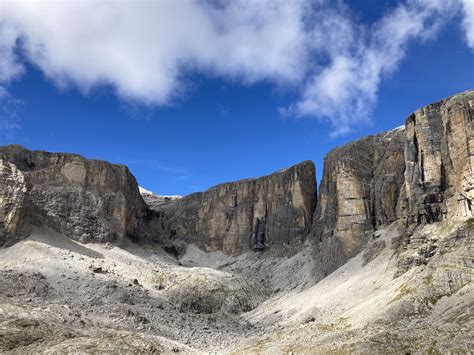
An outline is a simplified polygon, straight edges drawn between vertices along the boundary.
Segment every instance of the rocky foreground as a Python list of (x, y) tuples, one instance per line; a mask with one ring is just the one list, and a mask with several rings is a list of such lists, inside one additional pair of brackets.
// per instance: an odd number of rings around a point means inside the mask
[(127, 168), (70, 154), (30, 151), (17, 145), (0, 147), (0, 285), (0, 352), (181, 352), (206, 351), (254, 353), (311, 352), (379, 352), (469, 352), (474, 348), (473, 305), (474, 223), (472, 205), (474, 194), (474, 140), (473, 135), (474, 91), (468, 91), (423, 108), (411, 115), (403, 127), (359, 140), (331, 151), (326, 157), (321, 185), (317, 194), (314, 163), (307, 161), (264, 177), (222, 184), (203, 192), (183, 197), (160, 197), (140, 188)]

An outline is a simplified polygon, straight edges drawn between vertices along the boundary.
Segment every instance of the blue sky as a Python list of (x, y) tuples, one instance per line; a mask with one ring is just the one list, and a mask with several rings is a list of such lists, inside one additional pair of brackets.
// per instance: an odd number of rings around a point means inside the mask
[[(412, 111), (426, 104), (474, 87), (474, 29), (469, 21), (469, 6), (460, 1), (393, 1), (355, 0), (337, 4), (323, 0), (286, 2), (244, 1), (245, 7), (227, 8), (216, 14), (212, 4), (200, 9), (174, 9), (172, 3), (143, 11), (125, 8), (127, 31), (114, 38), (108, 32), (121, 31), (110, 27), (109, 13), (113, 12), (120, 22), (121, 7), (100, 7), (97, 29), (81, 20), (80, 11), (58, 3), (50, 3), (48, 11), (18, 6), (0, 0), (0, 144), (19, 143), (31, 149), (80, 153), (85, 156), (128, 165), (142, 186), (159, 194), (189, 194), (222, 182), (263, 175), (307, 159), (314, 160), (321, 178), (323, 157), (330, 149), (363, 136), (398, 127)], [(153, 11), (175, 14), (195, 24), (180, 35), (171, 23), (157, 28), (142, 17)], [(73, 12), (79, 19), (57, 36), (50, 13), (64, 19), (64, 27)], [(168, 43), (147, 42), (148, 35), (168, 29), (165, 40), (174, 39)], [(86, 38), (98, 31), (100, 53)], [(207, 29), (229, 18), (238, 20), (236, 26), (226, 21), (226, 28)], [(190, 32), (198, 37), (201, 30), (205, 35), (188, 43)], [(130, 32), (134, 34), (131, 41), (124, 40)], [(280, 30), (280, 23), (290, 29)], [(201, 10), (202, 19), (194, 14)]]

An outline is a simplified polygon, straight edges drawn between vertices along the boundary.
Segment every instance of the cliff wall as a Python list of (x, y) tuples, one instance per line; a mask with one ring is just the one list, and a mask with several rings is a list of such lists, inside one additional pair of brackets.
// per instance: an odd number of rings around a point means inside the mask
[(209, 251), (221, 250), (228, 254), (237, 254), (247, 251), (270, 251), (274, 254), (284, 255), (293, 253), (299, 249), (310, 229), (313, 213), (316, 203), (316, 183), (315, 168), (312, 162), (306, 161), (270, 175), (255, 179), (249, 179), (218, 185), (204, 192), (192, 194), (162, 206), (157, 206), (151, 222), (162, 237), (196, 244), (203, 249)]
[(317, 272), (322, 277), (333, 271), (376, 239), (376, 230), (395, 221), (406, 229), (400, 251), (409, 244), (414, 230), (420, 225), (451, 219), (473, 217), (472, 203), (474, 195), (473, 152), (474, 148), (473, 131), (474, 103), (474, 91), (469, 91), (448, 98), (420, 109), (408, 117), (405, 126), (388, 132), (364, 138), (333, 150), (325, 157), (323, 178), (320, 189), (311, 233), (315, 242), (314, 254), (317, 261)]
[(25, 236), (31, 225), (47, 226), (73, 239), (85, 242), (94, 241), (98, 242), (123, 241), (127, 236), (139, 234), (142, 217), (145, 212), (146, 207), (139, 193), (136, 181), (125, 166), (115, 165), (102, 161), (85, 159), (78, 155), (46, 152), (42, 151), (30, 151), (18, 145), (0, 147), (0, 175), (2, 186), (0, 194), (0, 242), (9, 244)]

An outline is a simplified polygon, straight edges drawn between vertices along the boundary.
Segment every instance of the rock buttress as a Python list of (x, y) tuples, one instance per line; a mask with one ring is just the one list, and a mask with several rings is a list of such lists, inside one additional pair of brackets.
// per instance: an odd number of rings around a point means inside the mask
[(325, 157), (323, 178), (319, 191), (318, 202), (313, 221), (312, 236), (315, 241), (315, 255), (318, 262), (319, 272), (324, 276), (361, 251), (371, 238), (374, 231), (381, 226), (387, 225), (406, 213), (402, 197), (405, 167), (404, 154), (405, 133), (403, 127), (392, 131), (364, 138), (333, 150)]
[(325, 159), (323, 177), (312, 229), (315, 245), (318, 273), (322, 277), (331, 272), (361, 251), (374, 236), (374, 231), (397, 220), (406, 228), (404, 244), (409, 244), (414, 230), (419, 226), (448, 219), (473, 217), (474, 179), (473, 169), (474, 159), (473, 119), (474, 113), (474, 91), (469, 91), (448, 98), (420, 109), (408, 117), (404, 129), (400, 128), (381, 134), (364, 138), (336, 149), (329, 153)]
[(20, 146), (13, 145), (0, 148), (1, 173), (0, 214), (3, 244), (9, 244), (22, 237), (31, 225), (46, 226), (73, 239), (83, 242), (121, 242), (128, 236), (139, 234), (142, 218), (146, 207), (138, 191), (136, 180), (125, 166), (115, 165), (102, 161), (85, 159), (79, 155), (46, 152), (42, 151), (30, 151)]
[(418, 224), (435, 222), (450, 218), (467, 217), (473, 216), (474, 180), (473, 166), (474, 162), (474, 138), (473, 134), (474, 100), (474, 91), (469, 91), (451, 97), (418, 110), (409, 117), (406, 122), (406, 145), (405, 149), (406, 163), (405, 178), (409, 212), (409, 223)]

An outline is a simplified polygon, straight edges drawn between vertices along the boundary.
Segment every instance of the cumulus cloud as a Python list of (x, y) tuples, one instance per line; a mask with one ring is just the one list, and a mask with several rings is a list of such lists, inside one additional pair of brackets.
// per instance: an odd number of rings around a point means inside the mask
[(18, 37), (18, 32), (11, 26), (3, 22), (0, 16), (0, 83), (9, 81), (14, 78), (19, 76), (23, 72), (23, 68), (15, 54), (15, 49)]
[[(97, 86), (110, 86), (123, 99), (151, 105), (167, 104), (187, 90), (190, 74), (197, 73), (250, 84), (261, 81), (290, 85), (301, 92), (301, 98), (290, 107), (281, 109), (287, 114), (315, 117), (331, 122), (335, 135), (347, 133), (356, 125), (369, 122), (381, 81), (396, 70), (410, 42), (433, 38), (442, 24), (460, 10), (460, 0), (409, 0), (394, 7), (373, 24), (363, 24), (353, 19), (349, 8), (343, 1), (317, 0), (212, 0), (178, 1), (169, 0), (132, 2), (128, 1), (22, 1), (0, 0), (0, 84), (20, 77), (24, 70), (20, 59), (30, 62), (60, 87), (76, 86), (85, 93)], [(469, 45), (474, 47), (473, 4), (470, 0), (463, 0), (463, 25)]]
[[(1, 15), (10, 33), (6, 46), (11, 46), (15, 39), (11, 32), (16, 33), (26, 57), (43, 71), (46, 76), (61, 86), (75, 84), (85, 91), (96, 85), (111, 85), (122, 98), (141, 101), (150, 104), (164, 104), (183, 89), (185, 73), (193, 71), (204, 71), (208, 74), (233, 78), (252, 83), (258, 80), (287, 81), (299, 81), (304, 73), (305, 61), (304, 30), (302, 25), (303, 2), (282, 0), (250, 1), (239, 0), (220, 4), (202, 1), (174, 1), (170, 0), (134, 2), (128, 1), (86, 1), (77, 2), (61, 1), (48, 2), (36, 1), (2, 1), (1, 6)], [(15, 73), (11, 58), (7, 58), (5, 71), (12, 77)]]

